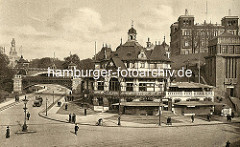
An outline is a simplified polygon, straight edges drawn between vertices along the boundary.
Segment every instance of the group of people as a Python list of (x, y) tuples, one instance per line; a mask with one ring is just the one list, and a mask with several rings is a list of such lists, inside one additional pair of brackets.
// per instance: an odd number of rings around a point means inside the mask
[(65, 96), (65, 102), (70, 101), (74, 101), (74, 96), (70, 95), (69, 96)]
[(72, 116), (70, 112), (69, 117), (69, 123), (76, 123), (76, 116), (74, 112)]

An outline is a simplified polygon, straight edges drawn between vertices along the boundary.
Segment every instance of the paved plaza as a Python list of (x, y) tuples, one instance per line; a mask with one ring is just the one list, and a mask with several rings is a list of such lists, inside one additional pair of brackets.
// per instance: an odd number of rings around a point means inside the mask
[[(126, 121), (122, 121), (120, 127), (116, 125), (117, 120), (111, 119), (115, 114), (107, 113), (96, 113), (85, 116), (81, 115), (77, 115), (77, 122), (80, 128), (77, 136), (74, 133), (74, 124), (68, 123), (68, 114), (59, 114), (57, 113), (60, 108), (57, 104), (53, 105), (53, 96), (50, 94), (53, 89), (56, 95), (54, 96), (55, 102), (59, 99), (64, 105), (65, 101), (61, 95), (65, 93), (64, 89), (50, 85), (50, 86), (41, 93), (44, 95), (42, 107), (31, 107), (35, 96), (40, 94), (31, 94), (26, 97), (30, 100), (27, 105), (28, 110), (31, 114), (30, 120), (27, 122), (29, 130), (37, 132), (36, 133), (22, 134), (14, 134), (22, 129), (21, 128), (24, 118), (23, 108), (24, 104), (21, 102), (11, 107), (0, 112), (0, 129), (1, 133), (0, 138), (1, 146), (20, 146), (18, 147), (27, 146), (78, 146), (202, 146), (225, 146), (226, 141), (235, 142), (240, 138), (240, 128), (239, 123), (232, 123), (228, 124), (218, 121), (214, 121), (208, 122), (202, 119), (196, 118), (194, 123), (191, 123), (188, 117), (181, 117), (177, 118), (182, 122), (175, 123), (170, 127), (163, 123), (161, 127), (156, 124), (143, 124)], [(100, 118), (103, 118), (104, 122), (104, 126), (95, 126), (96, 121)], [(6, 139), (5, 135), (7, 126), (10, 126), (10, 138)], [(46, 98), (48, 98), (48, 115), (45, 117), (45, 108)], [(237, 122), (237, 119), (233, 120)]]

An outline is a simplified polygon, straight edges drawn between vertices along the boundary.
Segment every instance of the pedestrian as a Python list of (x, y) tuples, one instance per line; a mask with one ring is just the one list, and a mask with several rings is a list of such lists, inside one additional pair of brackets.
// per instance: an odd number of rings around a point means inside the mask
[(74, 96), (72, 96), (72, 101), (74, 101)]
[(79, 127), (76, 123), (75, 125), (75, 129), (74, 127), (75, 131), (75, 135), (77, 135), (77, 130), (78, 132)]
[(6, 134), (6, 138), (10, 138), (10, 130), (8, 125), (7, 127)]
[(210, 123), (210, 114), (207, 115), (207, 119)]
[(230, 121), (231, 123), (231, 115), (228, 114), (227, 117), (227, 121)]
[(30, 118), (30, 113), (28, 111), (27, 116), (27, 120), (31, 119)]
[(226, 147), (230, 147), (230, 142), (228, 140), (226, 143)]
[(68, 104), (65, 104), (65, 110), (69, 109), (68, 108)]
[(192, 124), (194, 121), (194, 115), (191, 116)]
[(167, 119), (167, 125), (169, 125), (169, 116)]
[(69, 123), (71, 123), (71, 118), (72, 120), (71, 112), (69, 115)]
[(77, 122), (76, 121), (76, 117), (75, 113), (73, 113), (72, 120), (73, 123)]
[(169, 119), (169, 125), (172, 125), (171, 118), (170, 116)]

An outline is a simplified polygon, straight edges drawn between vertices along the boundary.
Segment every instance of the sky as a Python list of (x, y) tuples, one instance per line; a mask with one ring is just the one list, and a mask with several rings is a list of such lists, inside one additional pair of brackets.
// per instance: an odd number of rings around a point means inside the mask
[[(97, 43), (97, 51), (99, 51), (104, 44), (108, 44), (114, 51), (120, 43), (122, 37), (123, 43), (127, 41), (127, 32), (131, 28), (132, 20), (135, 29), (137, 30), (137, 40), (142, 46), (146, 46), (148, 36), (151, 42), (159, 41), (163, 41), (164, 36), (166, 36), (166, 42), (170, 45), (170, 27), (172, 23), (176, 22), (179, 16), (184, 14), (186, 8), (190, 14), (195, 16), (195, 23), (202, 23), (205, 19), (209, 22), (221, 24), (221, 18), (229, 14), (229, 9), (231, 9), (231, 15), (240, 16), (240, 0), (35, 0), (0, 0), (0, 46), (5, 46), (7, 55), (10, 50), (10, 41), (15, 38), (18, 55), (22, 54), (25, 58), (30, 60), (35, 58), (50, 57), (54, 57), (54, 51), (57, 58), (62, 59), (70, 54), (77, 54), (82, 59), (94, 57), (94, 52), (95, 40)], [(208, 13), (206, 14), (206, 9)]]

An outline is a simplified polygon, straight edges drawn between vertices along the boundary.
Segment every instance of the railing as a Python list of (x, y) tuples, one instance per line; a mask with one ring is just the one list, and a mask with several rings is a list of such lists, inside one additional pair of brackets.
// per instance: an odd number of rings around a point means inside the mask
[[(164, 93), (162, 92), (152, 92), (142, 91), (138, 92), (128, 91), (121, 91), (120, 93), (121, 95), (134, 96), (160, 96)], [(94, 91), (94, 94), (107, 95), (119, 95), (119, 92), (117, 91)]]
[(210, 91), (195, 92), (194, 91), (190, 92), (183, 92), (185, 91), (179, 92), (170, 92), (172, 91), (168, 92), (170, 91), (166, 92), (166, 96), (214, 96), (214, 92)]

